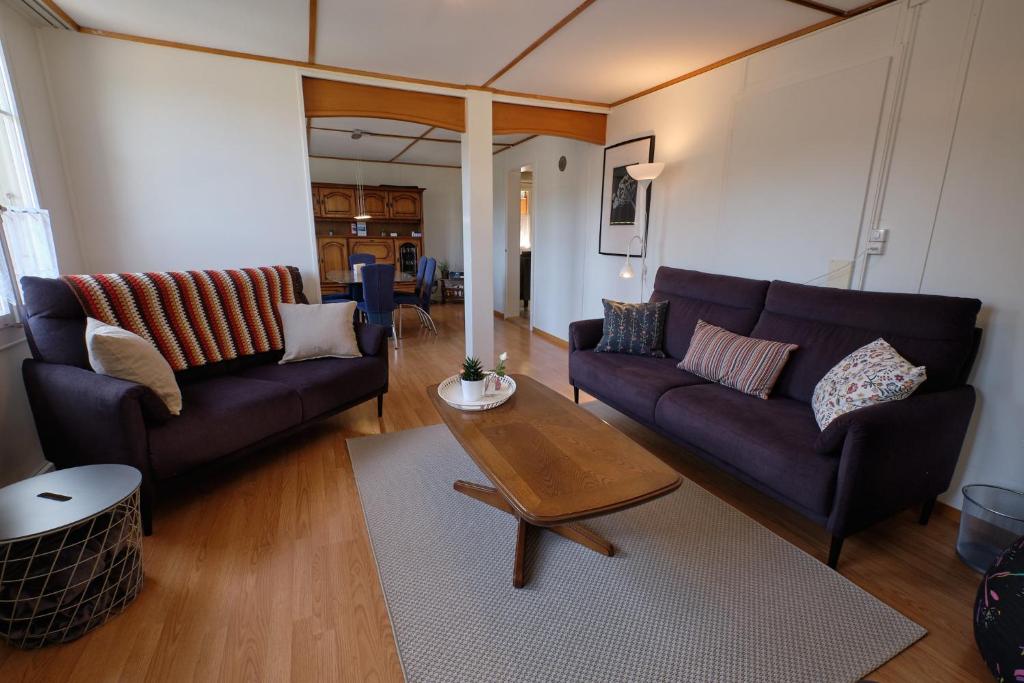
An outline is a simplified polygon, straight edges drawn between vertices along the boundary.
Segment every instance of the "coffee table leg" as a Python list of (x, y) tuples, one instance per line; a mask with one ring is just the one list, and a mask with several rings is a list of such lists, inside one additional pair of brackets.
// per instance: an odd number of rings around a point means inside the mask
[(495, 488), (457, 479), (453, 486), (456, 491), (517, 517), (517, 534), (513, 578), (513, 587), (518, 588), (525, 586), (525, 553), (528, 529), (532, 527), (537, 528), (545, 528), (565, 538), (606, 556), (614, 556), (614, 546), (604, 538), (580, 524), (575, 523), (548, 527), (535, 527), (518, 516), (514, 509)]
[(614, 555), (614, 546), (602, 537), (589, 529), (579, 524), (569, 524), (565, 525), (546, 527), (551, 531), (567, 539), (584, 546), (596, 552), (610, 557)]
[(530, 525), (521, 518), (517, 518), (517, 536), (515, 552), (513, 578), (513, 586), (516, 588), (522, 588), (525, 584), (525, 560), (527, 536), (528, 529)]

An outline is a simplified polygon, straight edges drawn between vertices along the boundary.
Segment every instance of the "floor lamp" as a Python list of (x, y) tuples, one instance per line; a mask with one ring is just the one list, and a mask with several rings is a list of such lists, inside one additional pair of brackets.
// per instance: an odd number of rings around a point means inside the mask
[[(663, 162), (653, 162), (651, 163), (640, 163), (627, 166), (626, 169), (630, 176), (635, 179), (642, 188), (642, 192), (638, 192), (638, 202), (642, 199), (645, 210), (644, 223), (649, 226), (649, 218), (646, 211), (649, 207), (648, 196), (651, 182), (660, 175), (665, 165)], [(630, 254), (634, 240), (640, 240), (641, 266), (641, 292), (640, 301), (643, 301), (644, 292), (647, 273), (646, 262), (646, 243), (647, 231), (645, 230), (643, 235), (637, 234), (632, 236), (627, 246), (625, 263), (619, 273), (619, 278), (628, 279), (635, 277), (630, 261)]]

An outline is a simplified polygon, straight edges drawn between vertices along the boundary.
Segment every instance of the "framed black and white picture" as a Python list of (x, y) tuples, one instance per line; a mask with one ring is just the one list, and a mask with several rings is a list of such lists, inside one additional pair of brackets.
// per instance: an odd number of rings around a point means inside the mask
[[(639, 184), (628, 174), (626, 167), (633, 164), (653, 162), (655, 137), (651, 135), (619, 143), (604, 149), (603, 180), (601, 199), (601, 222), (599, 228), (599, 254), (624, 257), (634, 235), (640, 235), (646, 240), (650, 199), (649, 190), (645, 201), (640, 194)], [(632, 244), (632, 256), (640, 256), (640, 244)]]

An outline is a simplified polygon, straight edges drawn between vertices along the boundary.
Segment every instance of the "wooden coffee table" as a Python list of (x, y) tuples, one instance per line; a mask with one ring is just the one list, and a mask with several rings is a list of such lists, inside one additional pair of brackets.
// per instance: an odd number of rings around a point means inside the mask
[(486, 486), (461, 480), (454, 482), (455, 490), (516, 517), (518, 521), (513, 580), (516, 589), (525, 585), (524, 567), (525, 547), (529, 532), (542, 527), (609, 557), (614, 554), (614, 545), (582, 525), (578, 521), (622, 510), (670, 493), (680, 486), (682, 479), (678, 473), (614, 428), (559, 394), (527, 376), (513, 375), (518, 387), (515, 395), (505, 404), (489, 411), (469, 412), (451, 408), (438, 396), (436, 384), (426, 390), (446, 425), (494, 486)]

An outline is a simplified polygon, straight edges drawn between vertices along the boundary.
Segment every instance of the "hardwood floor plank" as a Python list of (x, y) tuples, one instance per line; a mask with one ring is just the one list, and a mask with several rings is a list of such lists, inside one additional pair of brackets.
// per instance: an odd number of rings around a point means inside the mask
[[(345, 442), (347, 438), (438, 424), (441, 420), (424, 396), (423, 389), (457, 372), (463, 353), (463, 307), (449, 304), (431, 309), (440, 332), (436, 337), (421, 329), (413, 315), (406, 318), (401, 350), (390, 352), (391, 378), (382, 420), (373, 401), (331, 418), (263, 452), (173, 486), (164, 492), (155, 519), (156, 534), (144, 540), (145, 587), (137, 600), (107, 624), (75, 642), (28, 653), (0, 645), (0, 681), (238, 681), (402, 681), (402, 672)], [(847, 539), (840, 565), (841, 574), (927, 628), (930, 634), (868, 677), (880, 683), (896, 682), (991, 680), (972, 640), (971, 609), (979, 577), (955, 557), (956, 524), (937, 514), (925, 528), (916, 524), (917, 510), (909, 512)], [(823, 530), (583, 393), (580, 401), (594, 414), (607, 421), (703, 487), (818, 559), (826, 557), (828, 538)], [(566, 351), (513, 322), (495, 320), (496, 350), (510, 352), (509, 368), (530, 375), (571, 399)]]

